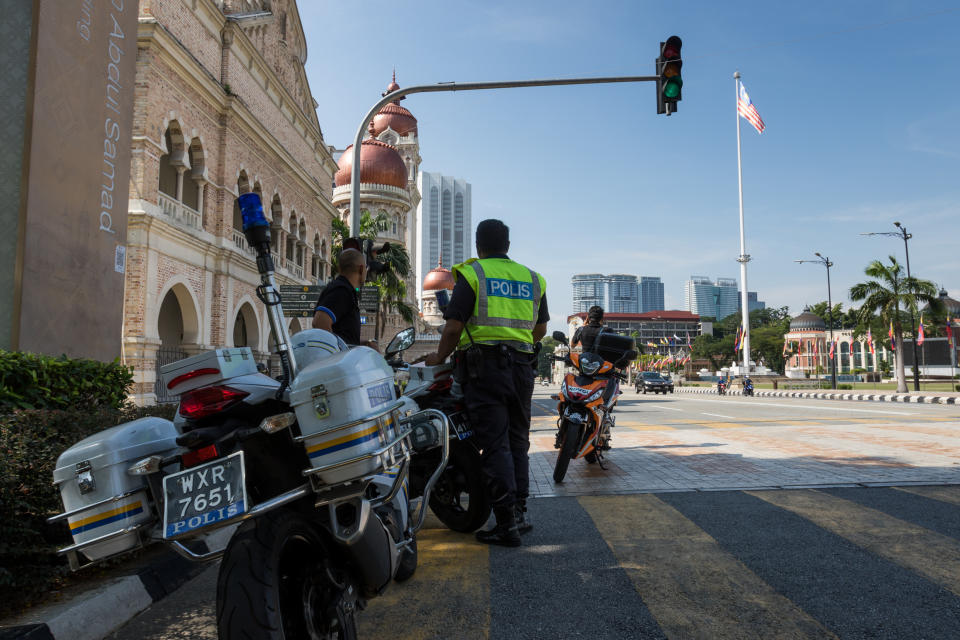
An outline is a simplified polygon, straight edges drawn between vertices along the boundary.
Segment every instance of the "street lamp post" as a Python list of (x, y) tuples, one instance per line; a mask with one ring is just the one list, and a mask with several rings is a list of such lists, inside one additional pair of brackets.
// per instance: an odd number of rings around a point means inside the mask
[(405, 96), (416, 93), (479, 90), (547, 86), (637, 82), (659, 82), (659, 76), (615, 76), (609, 77), (555, 79), (494, 82), (476, 82), (462, 83), (448, 82), (429, 85), (418, 85), (399, 89), (388, 93), (369, 110), (359, 126), (354, 140), (351, 179), (350, 215), (352, 236), (359, 236), (360, 224), (359, 206), (360, 194), (360, 167), (361, 143), (369, 122), (383, 106)]
[[(909, 255), (908, 240), (913, 237), (900, 222), (896, 221), (894, 225), (899, 230), (895, 232), (876, 232), (862, 233), (861, 235), (873, 236), (877, 235), (901, 238), (904, 242), (905, 248), (906, 267), (908, 280), (911, 278)], [(914, 336), (912, 341), (913, 361), (912, 367), (914, 382), (914, 391), (920, 391), (917, 343), (915, 318), (912, 306), (909, 309), (910, 314), (911, 330)]]
[[(833, 264), (828, 257), (823, 256), (818, 252), (816, 252), (817, 260), (794, 260), (798, 263), (806, 263), (810, 262), (820, 264), (826, 267), (828, 290), (828, 325), (831, 345), (833, 345), (832, 297), (830, 275), (830, 268)], [(839, 350), (836, 350), (831, 361), (831, 389), (837, 389), (837, 384), (836, 361), (839, 356)]]

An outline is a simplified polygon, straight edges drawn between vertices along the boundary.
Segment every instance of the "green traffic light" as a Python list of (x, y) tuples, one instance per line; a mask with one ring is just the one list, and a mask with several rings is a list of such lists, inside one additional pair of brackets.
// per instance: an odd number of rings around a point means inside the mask
[(674, 76), (674, 77), (666, 79), (663, 84), (663, 95), (667, 98), (676, 98), (680, 95), (682, 86), (682, 79), (678, 76)]

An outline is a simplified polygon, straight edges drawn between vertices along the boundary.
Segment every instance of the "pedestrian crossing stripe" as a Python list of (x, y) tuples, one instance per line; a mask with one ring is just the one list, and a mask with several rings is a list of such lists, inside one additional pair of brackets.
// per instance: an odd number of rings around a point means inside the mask
[[(731, 640), (735, 638), (832, 638), (871, 635), (855, 628), (833, 629), (768, 583), (730, 550), (684, 513), (654, 494), (536, 499), (534, 512), (552, 508), (553, 500), (577, 501), (614, 557), (615, 567), (597, 567), (597, 571), (618, 570), (624, 573), (665, 637), (672, 639)], [(511, 639), (515, 637), (541, 637), (535, 628), (491, 631), (493, 605), (519, 597), (512, 583), (491, 587), (491, 554), (527, 554), (551, 567), (551, 555), (578, 552), (567, 545), (550, 543), (551, 532), (540, 532), (536, 542), (517, 549), (490, 548), (475, 541), (472, 535), (453, 533), (434, 520), (418, 535), (419, 565), (416, 574), (407, 583), (391, 585), (384, 596), (372, 599), (359, 618), (359, 638), (424, 639)], [(960, 597), (960, 541), (822, 490), (799, 490), (751, 491), (728, 495), (749, 495), (772, 507), (776, 513), (792, 514), (873, 556), (879, 556)], [(960, 507), (960, 486), (941, 487), (899, 487), (897, 491)], [(579, 613), (558, 602), (532, 600), (560, 619), (579, 620)], [(584, 582), (584, 597), (589, 598), (589, 576), (569, 575), (565, 579)], [(952, 637), (960, 637), (960, 624), (943, 611), (947, 624), (958, 624)], [(604, 616), (617, 613), (599, 611), (596, 623), (602, 627)], [(829, 556), (829, 547), (815, 552)], [(960, 600), (949, 606), (960, 609)], [(532, 595), (524, 591), (524, 602)]]

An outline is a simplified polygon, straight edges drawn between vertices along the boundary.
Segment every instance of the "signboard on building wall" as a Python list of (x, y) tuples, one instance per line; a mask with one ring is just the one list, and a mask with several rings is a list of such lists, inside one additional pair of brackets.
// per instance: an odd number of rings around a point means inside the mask
[(20, 217), (24, 227), (19, 251), (22, 258), (15, 347), (20, 350), (110, 360), (120, 355), (126, 254), (126, 231), (138, 18), (137, 0), (81, 0), (66, 4), (58, 0), (38, 0), (33, 3), (35, 27), (31, 94), (32, 112), (27, 121), (29, 145), (25, 150), (22, 190), (26, 192)]

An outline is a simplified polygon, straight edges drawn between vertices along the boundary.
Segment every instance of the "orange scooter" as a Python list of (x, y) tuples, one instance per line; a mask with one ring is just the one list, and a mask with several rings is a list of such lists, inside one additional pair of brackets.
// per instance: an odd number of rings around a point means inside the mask
[[(602, 469), (603, 452), (610, 449), (610, 428), (613, 424), (612, 412), (619, 394), (619, 381), (628, 379), (620, 370), (637, 357), (637, 352), (633, 347), (633, 339), (613, 333), (604, 333), (583, 353), (570, 352), (564, 356), (553, 356), (554, 360), (561, 361), (576, 370), (565, 375), (559, 395), (554, 397), (558, 400), (558, 431), (555, 446), (559, 451), (553, 475), (554, 482), (563, 482), (571, 459), (584, 458), (589, 463), (599, 463)], [(553, 332), (553, 338), (564, 345), (568, 345), (566, 336), (561, 332)]]

